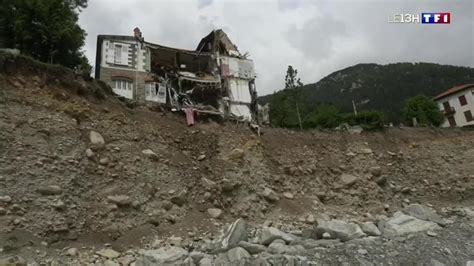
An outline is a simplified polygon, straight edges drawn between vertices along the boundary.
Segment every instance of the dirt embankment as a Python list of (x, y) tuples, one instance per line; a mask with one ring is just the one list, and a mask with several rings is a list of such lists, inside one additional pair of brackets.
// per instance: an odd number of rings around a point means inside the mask
[(462, 130), (420, 129), (392, 129), (382, 132), (355, 134), (346, 133), (300, 132), (266, 128), (262, 137), (257, 137), (246, 128), (202, 120), (194, 127), (186, 127), (184, 118), (177, 114), (156, 112), (146, 107), (129, 108), (110, 94), (107, 87), (93, 81), (88, 81), (65, 70), (32, 65), (26, 60), (2, 56), (0, 66), (0, 242), (7, 251), (41, 243), (49, 247), (113, 244), (119, 250), (141, 245), (157, 236), (177, 235), (189, 238), (205, 234), (226, 222), (242, 217), (252, 222), (277, 221), (298, 227), (311, 222), (321, 212), (332, 217), (347, 218), (383, 214), (388, 215), (410, 203), (419, 202), (440, 206), (472, 204), (474, 200), (474, 132)]

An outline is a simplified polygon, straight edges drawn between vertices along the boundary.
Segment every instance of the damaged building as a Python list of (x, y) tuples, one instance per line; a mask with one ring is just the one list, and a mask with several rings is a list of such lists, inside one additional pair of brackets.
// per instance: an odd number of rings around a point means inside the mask
[(159, 103), (169, 107), (173, 110), (184, 110), (192, 108), (194, 112), (218, 115), (231, 119), (242, 121), (252, 121), (257, 119), (257, 109), (254, 65), (252, 60), (248, 59), (246, 54), (241, 54), (223, 30), (214, 30), (202, 39), (197, 46), (196, 50), (187, 50), (168, 47), (144, 41), (139, 29), (135, 28), (133, 36), (105, 35), (98, 35), (97, 46), (95, 77), (110, 85), (115, 93), (126, 98), (134, 100), (140, 103)]

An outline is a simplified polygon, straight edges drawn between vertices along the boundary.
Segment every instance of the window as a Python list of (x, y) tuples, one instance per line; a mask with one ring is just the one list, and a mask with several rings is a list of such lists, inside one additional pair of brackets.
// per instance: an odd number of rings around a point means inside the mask
[(463, 96), (459, 96), (459, 99), (458, 97), (461, 106), (467, 105), (467, 101), (465, 95), (461, 95)]
[(113, 87), (114, 89), (123, 90), (132, 90), (133, 88), (133, 84), (132, 80), (124, 79), (114, 79), (113, 82)]
[(471, 111), (469, 110), (467, 111), (465, 111), (464, 114), (467, 122), (473, 121), (473, 117)]
[(451, 107), (450, 106), (449, 101), (445, 101), (444, 103), (443, 101), (443, 105), (445, 113), (449, 113), (451, 111)]
[(114, 63), (117, 64), (121, 64), (122, 62), (121, 63), (122, 53), (122, 45), (118, 44), (115, 44), (114, 55)]

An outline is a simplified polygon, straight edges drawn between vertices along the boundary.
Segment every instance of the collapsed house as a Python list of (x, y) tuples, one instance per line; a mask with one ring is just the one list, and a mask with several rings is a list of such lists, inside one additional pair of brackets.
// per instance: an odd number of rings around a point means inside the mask
[(233, 119), (241, 121), (252, 121), (257, 119), (257, 96), (255, 84), (255, 74), (253, 61), (247, 58), (247, 54), (241, 54), (229, 38), (226, 33), (221, 30), (214, 30), (202, 39), (195, 50), (187, 50), (168, 47), (152, 43), (145, 42), (139, 29), (135, 27), (134, 36), (99, 35), (97, 43), (95, 77), (109, 84), (115, 93), (126, 98), (142, 103), (156, 102), (167, 106), (174, 110), (183, 110), (191, 108), (196, 112), (223, 116), (227, 119)]

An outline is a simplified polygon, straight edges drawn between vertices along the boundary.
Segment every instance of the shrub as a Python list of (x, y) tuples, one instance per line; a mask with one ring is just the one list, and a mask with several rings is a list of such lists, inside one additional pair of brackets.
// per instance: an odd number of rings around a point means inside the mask
[(317, 107), (316, 110), (311, 113), (304, 120), (304, 127), (307, 128), (321, 127), (324, 128), (334, 128), (338, 126), (342, 121), (342, 116), (339, 111), (335, 106), (326, 104), (322, 104)]
[(349, 114), (345, 115), (344, 120), (347, 123), (352, 126), (357, 125), (359, 125), (368, 130), (376, 129), (380, 129), (384, 127), (385, 121), (385, 116), (382, 112), (378, 111), (363, 111), (356, 114), (358, 115), (353, 114)]

